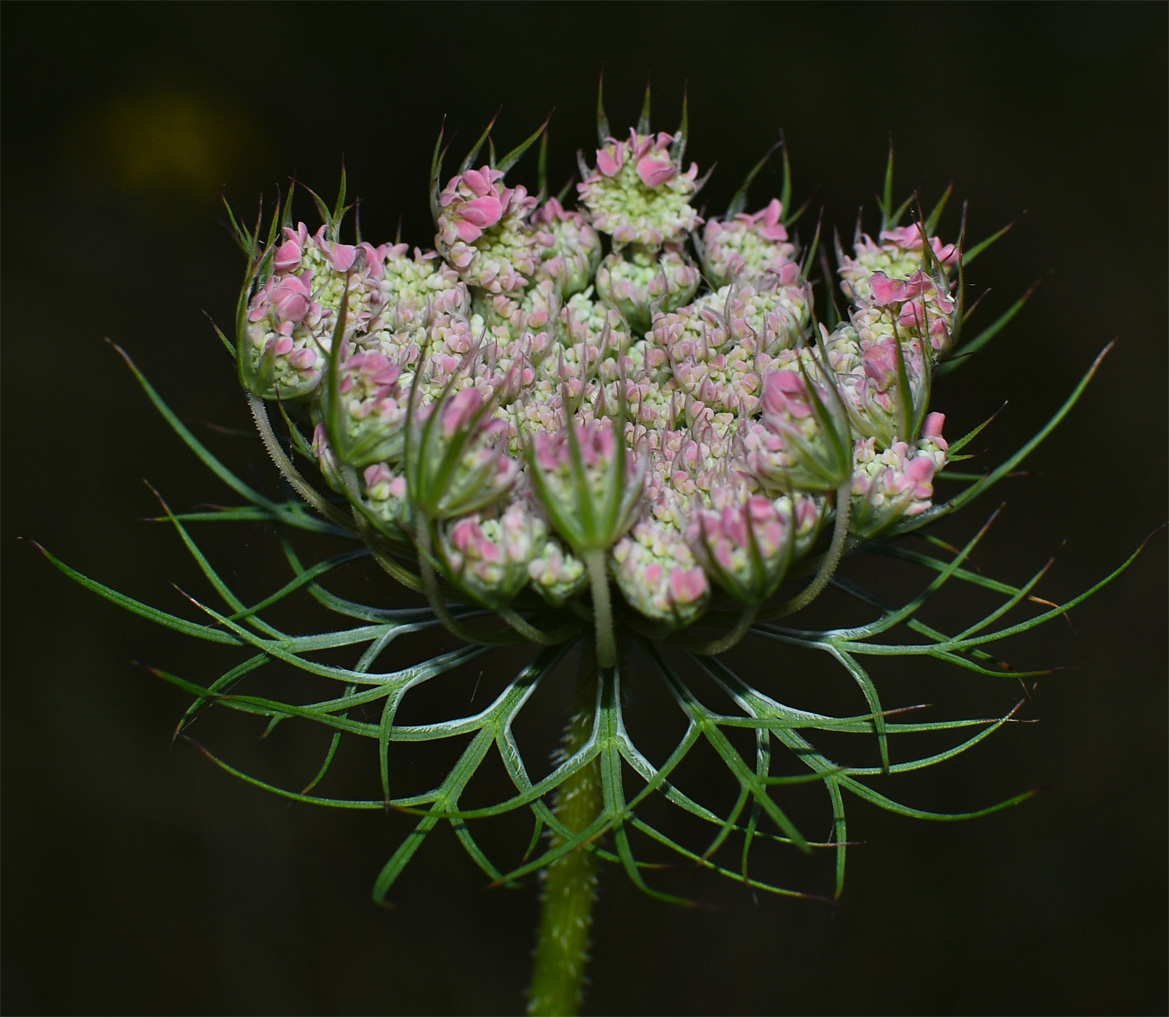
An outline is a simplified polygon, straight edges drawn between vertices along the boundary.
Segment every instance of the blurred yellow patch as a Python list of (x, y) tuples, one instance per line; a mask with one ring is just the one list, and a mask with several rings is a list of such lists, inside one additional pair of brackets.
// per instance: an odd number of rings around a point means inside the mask
[(244, 116), (213, 96), (177, 90), (152, 90), (115, 95), (88, 112), (77, 126), (76, 144), (66, 157), (87, 175), (96, 175), (117, 186), (132, 191), (206, 196), (237, 176), (252, 159), (256, 147), (253, 129)]

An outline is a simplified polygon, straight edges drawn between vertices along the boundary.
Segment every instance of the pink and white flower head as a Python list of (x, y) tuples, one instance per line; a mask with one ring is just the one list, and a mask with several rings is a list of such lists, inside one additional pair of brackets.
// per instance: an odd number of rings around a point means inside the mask
[(692, 400), (687, 406), (690, 413), (705, 416), (703, 410), (711, 410), (710, 423), (717, 429), (744, 414), (751, 415), (758, 411), (761, 382), (758, 368), (763, 361), (759, 354), (756, 333), (745, 327), (737, 331), (734, 316), (729, 324), (722, 305), (716, 300), (701, 300), (673, 312), (656, 315), (650, 337), (655, 348), (664, 351), (677, 389)]
[(947, 352), (950, 346), (956, 305), (947, 292), (940, 292), (935, 278), (920, 270), (905, 279), (891, 279), (882, 271), (873, 272), (868, 281), (870, 297), (858, 301), (854, 319), (860, 330), (876, 326), (879, 331), (900, 331), (903, 338), (928, 336), (930, 348), (937, 353)]
[(549, 536), (536, 556), (529, 562), (528, 571), (531, 587), (546, 601), (556, 607), (561, 607), (578, 597), (588, 586), (588, 577), (584, 564), (569, 551), (564, 546), (555, 536)]
[(301, 265), (313, 272), (313, 298), (320, 306), (319, 319), (313, 322), (320, 344), (327, 349), (335, 327), (342, 300), (346, 298), (346, 335), (351, 336), (368, 331), (370, 321), (379, 313), (383, 300), (380, 288), (386, 245), (375, 247), (367, 243), (348, 245), (329, 239), (327, 227), (323, 226), (301, 248)]
[(930, 397), (930, 365), (923, 356), (921, 343), (912, 332), (876, 329), (867, 330), (863, 339), (857, 329), (847, 325), (841, 327), (825, 340), (837, 379), (837, 389), (846, 408), (854, 434), (861, 437), (875, 437), (883, 448), (899, 440), (914, 441)]
[(747, 426), (743, 441), (749, 469), (766, 491), (785, 493), (797, 490), (811, 492), (836, 490), (847, 478), (851, 470), (851, 439), (847, 415), (832, 381), (825, 377), (824, 370), (808, 351), (794, 353), (786, 368), (769, 370), (763, 375), (762, 420)]
[[(939, 467), (934, 453), (912, 447), (907, 442), (897, 442), (884, 451), (877, 447), (875, 438), (859, 439), (854, 450), (855, 460), (852, 487), (851, 529), (859, 536), (872, 538), (882, 535), (903, 520), (920, 514), (930, 507), (933, 494), (933, 478)], [(930, 426), (940, 430), (941, 420), (932, 420)]]
[[(405, 450), (405, 427), (408, 413), (409, 391), (414, 375), (403, 375), (402, 367), (382, 352), (361, 352), (350, 357), (338, 366), (338, 390), (339, 400), (337, 410), (339, 451), (346, 462), (358, 469), (379, 461), (400, 462)], [(322, 405), (329, 406), (326, 398)]]
[(253, 296), (247, 316), (247, 340), (239, 351), (241, 378), (248, 389), (262, 398), (296, 399), (307, 396), (318, 387), (326, 360), (312, 324), (320, 315), (320, 305), (313, 300), (312, 271), (307, 271), (299, 275), (272, 276)]
[(537, 231), (537, 240), (540, 246), (541, 263), (538, 275), (552, 279), (560, 295), (566, 298), (586, 290), (595, 274), (601, 257), (600, 237), (580, 212), (566, 210), (557, 198), (550, 198), (533, 213), (530, 221)]
[(623, 435), (617, 436), (612, 421), (593, 418), (585, 423), (572, 422), (556, 431), (544, 431), (536, 435), (529, 456), (533, 489), (555, 530), (577, 554), (598, 550), (608, 550), (632, 525), (641, 507), (645, 468), (642, 456), (625, 447)]
[(841, 289), (852, 301), (873, 299), (872, 278), (876, 272), (895, 282), (909, 279), (921, 271), (948, 295), (948, 270), (958, 263), (958, 251), (954, 244), (943, 244), (938, 237), (929, 237), (930, 256), (924, 255), (925, 243), (922, 232), (917, 225), (881, 232), (880, 243), (876, 243), (866, 234), (859, 235), (855, 243), (853, 257), (847, 257), (840, 251), (838, 273), (841, 279)]
[[(635, 132), (605, 142), (580, 188), (579, 211), (550, 198), (541, 204), (488, 165), (455, 176), (439, 196), (437, 250), (341, 242), (335, 222), (314, 232), (302, 223), (286, 228), (258, 265), (243, 324), (241, 372), (250, 390), (267, 398), (302, 399), (316, 428), (313, 445), (324, 477), (383, 537), (477, 602), (500, 610), (513, 601), (577, 608), (609, 576), (632, 612), (667, 629), (689, 624), (722, 594), (753, 604), (772, 596), (821, 537), (836, 499), (850, 491), (852, 534), (878, 536), (926, 509), (947, 454), (941, 414), (928, 413), (931, 371), (948, 341), (956, 304), (948, 274), (958, 252), (914, 227), (859, 237), (852, 257), (839, 259), (842, 285), (853, 301), (842, 326), (814, 337), (811, 286), (801, 272), (779, 201), (704, 225), (691, 205), (698, 170), (681, 166), (677, 138)], [(612, 254), (603, 259), (599, 231), (609, 235)], [(705, 279), (690, 260), (695, 250), (704, 263)], [(335, 352), (335, 331), (343, 313), (346, 324)]]
[(782, 204), (774, 198), (765, 208), (753, 214), (741, 213), (728, 220), (709, 219), (703, 228), (701, 249), (704, 272), (713, 286), (718, 287), (731, 282), (751, 284), (767, 276), (778, 276), (787, 272), (793, 281), (799, 267), (794, 261), (795, 248), (782, 221)]
[(439, 197), (438, 233), (436, 239), (438, 250), (464, 281), (491, 293), (510, 293), (523, 290), (532, 279), (540, 263), (540, 248), (535, 231), (527, 220), (537, 201), (523, 187), (509, 188), (502, 184), (503, 173), (486, 165), (477, 170), (471, 169), (452, 178)]
[(637, 523), (613, 548), (614, 576), (625, 601), (643, 616), (674, 628), (685, 627), (702, 614), (709, 600), (710, 587), (705, 573), (696, 561), (690, 548), (676, 529), (657, 520), (646, 520)]
[(457, 587), (488, 607), (498, 607), (510, 603), (529, 581), (529, 565), (546, 543), (547, 531), (544, 522), (522, 501), (513, 501), (499, 513), (473, 513), (446, 526), (441, 536), (447, 576)]
[(252, 295), (248, 310), (250, 344), (241, 350), (240, 371), (247, 388), (264, 398), (296, 399), (310, 395), (318, 386), (345, 300), (343, 343), (350, 346), (377, 325), (384, 300), (380, 285), (386, 248), (367, 244), (347, 245), (329, 239), (324, 225), (311, 237), (305, 224), (284, 228), (284, 240), (271, 257), (271, 273)]
[(866, 235), (860, 235), (855, 243), (854, 258), (839, 252), (841, 288), (856, 305), (850, 316), (862, 341), (874, 341), (895, 335), (901, 340), (927, 342), (933, 360), (949, 352), (955, 327), (956, 304), (952, 297), (948, 269), (957, 263), (958, 253), (954, 245), (943, 245), (937, 237), (928, 238), (929, 250), (926, 254), (926, 239), (920, 227), (911, 226), (881, 232), (879, 245)]
[(686, 531), (687, 543), (708, 574), (731, 595), (744, 603), (757, 604), (771, 596), (779, 586), (794, 558), (798, 522), (794, 519), (791, 499), (785, 496), (775, 500), (759, 495), (742, 496), (717, 499), (723, 503), (721, 509), (701, 508), (694, 512)]
[(655, 313), (666, 313), (689, 303), (698, 288), (700, 277), (698, 270), (678, 250), (668, 249), (660, 253), (635, 247), (608, 255), (601, 263), (596, 274), (596, 285), (598, 296), (619, 311), (634, 332), (645, 332)]
[(419, 408), (407, 434), (405, 470), (411, 503), (427, 519), (437, 521), (470, 514), (497, 502), (505, 496), (519, 474), (519, 464), (507, 451), (508, 423), (492, 414), (492, 403), (475, 388), (465, 388), (456, 392), (447, 391), (439, 401)]
[(811, 285), (798, 271), (798, 266), (789, 262), (781, 273), (758, 277), (753, 284), (728, 284), (696, 301), (696, 306), (711, 307), (724, 318), (738, 343), (750, 346), (753, 352), (774, 359), (781, 351), (793, 349), (809, 333), (813, 300)]
[(628, 141), (609, 138), (596, 155), (596, 169), (577, 188), (595, 229), (611, 236), (614, 250), (634, 243), (653, 251), (667, 244), (682, 242), (701, 220), (688, 201), (696, 190), (697, 164), (684, 171), (671, 153), (675, 138), (667, 133), (641, 135), (631, 129)]
[(406, 243), (387, 247), (379, 283), (382, 295), (383, 319), (377, 324), (393, 332), (414, 325), (428, 325), (436, 316), (447, 314), (467, 316), (471, 300), (469, 291), (456, 272), (442, 260), (435, 251), (424, 252), (416, 247), (410, 255)]
[(607, 350), (624, 353), (629, 350), (632, 337), (628, 323), (616, 308), (595, 298), (591, 288), (569, 299), (561, 310), (562, 341), (573, 347), (596, 348), (602, 344), (597, 340), (602, 340)]

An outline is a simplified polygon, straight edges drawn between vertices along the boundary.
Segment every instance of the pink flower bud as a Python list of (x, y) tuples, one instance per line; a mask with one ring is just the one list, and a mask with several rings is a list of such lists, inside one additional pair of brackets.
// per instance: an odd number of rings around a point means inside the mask
[(274, 266), (277, 272), (285, 272), (293, 270), (299, 266), (303, 254), (303, 250), (308, 242), (308, 231), (304, 223), (299, 223), (296, 229), (289, 227), (284, 227), (285, 242), (278, 248), (274, 257)]
[(649, 155), (639, 158), (637, 165), (637, 172), (641, 180), (647, 187), (654, 188), (664, 183), (673, 177), (676, 171), (671, 161), (656, 159)]
[(754, 225), (759, 236), (766, 240), (774, 242), (782, 242), (788, 240), (788, 232), (780, 220), (782, 215), (782, 206), (778, 199), (773, 199), (763, 210), (749, 217)]
[(686, 604), (700, 601), (707, 594), (708, 586), (705, 574), (701, 568), (686, 569), (676, 568), (671, 573), (669, 580), (670, 592), (675, 601)]
[(449, 439), (459, 430), (469, 425), (482, 406), (483, 400), (478, 391), (472, 387), (460, 391), (451, 398), (443, 409), (441, 423), (443, 435)]
[(500, 172), (492, 170), (489, 166), (485, 166), (480, 170), (471, 169), (462, 175), (462, 182), (475, 194), (480, 197), (485, 197), (493, 191), (493, 181), (502, 177)]
[(352, 268), (356, 260), (357, 252), (357, 247), (353, 245), (340, 244), (329, 241), (323, 239), (323, 227), (316, 237), (318, 244), (326, 258), (334, 270), (341, 273), (346, 273)]
[(503, 214), (503, 205), (497, 197), (490, 195), (472, 200), (463, 205), (460, 211), (461, 219), (455, 226), (460, 238), (469, 243), (478, 238), (484, 230), (499, 222)]
[(285, 272), (293, 270), (299, 266), (302, 255), (301, 247), (295, 240), (288, 240), (277, 249), (274, 258), (274, 265), (277, 272)]
[(807, 399), (807, 385), (799, 372), (788, 370), (769, 371), (764, 377), (762, 403), (765, 414), (775, 417), (789, 417), (800, 419), (809, 417), (813, 410)]
[(312, 276), (312, 272), (305, 272), (301, 277), (290, 276), (283, 279), (268, 296), (268, 303), (278, 321), (300, 322), (305, 318), (312, 304), (310, 287)]
[(872, 275), (870, 283), (873, 301), (881, 305), (886, 305), (905, 298), (897, 296), (903, 288), (903, 284), (898, 280), (891, 280), (882, 272), (876, 272)]
[(607, 177), (614, 177), (620, 170), (624, 163), (625, 157), (625, 146), (621, 143), (615, 143), (597, 151), (597, 170)]
[(922, 430), (922, 439), (934, 446), (944, 454), (948, 449), (948, 443), (941, 434), (945, 419), (945, 415), (940, 412), (931, 412), (926, 416)]
[[(917, 225), (896, 228), (882, 232), (879, 237), (881, 241), (906, 251), (921, 251), (923, 247), (923, 230)], [(954, 244), (943, 245), (938, 237), (930, 237), (929, 241), (932, 252), (940, 264), (950, 267), (957, 263), (958, 251)]]

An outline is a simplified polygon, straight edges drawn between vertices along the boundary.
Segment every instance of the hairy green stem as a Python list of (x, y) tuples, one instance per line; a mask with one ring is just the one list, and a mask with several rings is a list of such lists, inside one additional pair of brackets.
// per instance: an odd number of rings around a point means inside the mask
[[(578, 1014), (582, 998), (595, 894), (597, 858), (595, 853), (581, 846), (552, 861), (544, 874), (541, 915), (527, 1013), (533, 1017), (571, 1017)], [(595, 820), (603, 805), (600, 769), (595, 758), (563, 782), (557, 792), (554, 812), (569, 833), (579, 833)], [(563, 751), (566, 759), (581, 749), (593, 734), (599, 666), (592, 647), (584, 643), (573, 713), (565, 732)], [(554, 835), (554, 843), (563, 843), (563, 838)]]
[(249, 408), (258, 431), (268, 453), (286, 481), (307, 503), (336, 525), (346, 529), (352, 529), (352, 523), (350, 519), (323, 498), (313, 487), (304, 480), (280, 445), (271, 426), (264, 403), (261, 399), (253, 394), (248, 394)]
[(602, 668), (610, 669), (616, 664), (616, 646), (605, 551), (598, 549), (583, 552), (582, 557), (587, 568), (591, 586), (597, 662)]

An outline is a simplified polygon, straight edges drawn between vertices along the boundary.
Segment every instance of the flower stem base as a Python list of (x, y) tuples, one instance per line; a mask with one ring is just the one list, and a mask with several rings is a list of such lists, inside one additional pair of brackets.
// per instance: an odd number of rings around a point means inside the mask
[[(596, 888), (597, 855), (583, 846), (555, 859), (544, 873), (541, 915), (527, 1013), (533, 1017), (571, 1017), (579, 1012), (582, 999)], [(594, 759), (563, 782), (557, 792), (554, 813), (570, 834), (586, 830), (602, 809), (602, 787), (599, 767)], [(567, 758), (583, 747), (592, 735), (599, 671), (593, 646), (583, 645), (574, 711), (565, 732), (564, 751)], [(553, 844), (564, 842), (564, 838), (554, 834)]]

